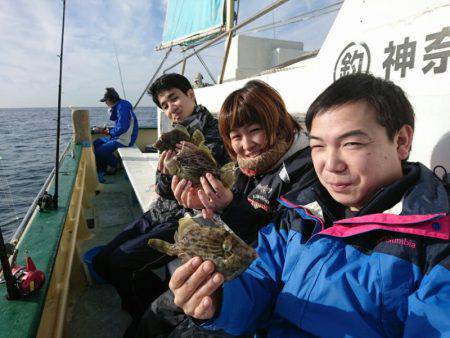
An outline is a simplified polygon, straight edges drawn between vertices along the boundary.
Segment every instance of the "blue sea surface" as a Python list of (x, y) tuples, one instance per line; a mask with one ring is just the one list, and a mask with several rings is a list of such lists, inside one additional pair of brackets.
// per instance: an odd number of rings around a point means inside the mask
[[(0, 108), (0, 225), (6, 242), (11, 237), (23, 218), (31, 204), (55, 165), (57, 112), (57, 108)], [(61, 108), (61, 128), (60, 151), (63, 152), (72, 136), (72, 122), (70, 108)], [(91, 126), (101, 126), (105, 125), (112, 126), (113, 122), (109, 120), (109, 116), (106, 108), (98, 107), (87, 108), (90, 114)], [(140, 126), (149, 126), (156, 127), (156, 107), (142, 107), (135, 110)]]

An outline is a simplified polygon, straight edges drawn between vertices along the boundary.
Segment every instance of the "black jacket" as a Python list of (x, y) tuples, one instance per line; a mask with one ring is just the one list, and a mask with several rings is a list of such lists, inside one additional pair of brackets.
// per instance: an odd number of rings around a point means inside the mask
[[(205, 144), (211, 151), (214, 157), (219, 164), (222, 165), (226, 163), (230, 160), (224, 148), (222, 139), (221, 139), (218, 128), (218, 122), (204, 106), (197, 105), (192, 115), (180, 123), (189, 129), (187, 130), (192, 134), (198, 128), (203, 134), (205, 138)], [(156, 176), (156, 191), (160, 197), (175, 200), (171, 187), (172, 176), (157, 171)]]
[(310, 150), (305, 136), (303, 134), (294, 144), (282, 160), (268, 172), (263, 174), (251, 177), (246, 176), (239, 169), (236, 183), (232, 189), (234, 196), (233, 200), (223, 211), (221, 218), (238, 236), (248, 243), (254, 242), (257, 238), (258, 229), (264, 226), (272, 219), (277, 204), (277, 198), (281, 195), (285, 194), (294, 189), (301, 190), (316, 182), (316, 176), (311, 161)]

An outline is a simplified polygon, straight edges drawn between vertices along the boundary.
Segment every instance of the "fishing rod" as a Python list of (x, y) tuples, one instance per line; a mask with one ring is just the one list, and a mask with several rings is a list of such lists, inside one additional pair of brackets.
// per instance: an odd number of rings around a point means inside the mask
[(114, 41), (113, 40), (113, 44), (115, 55), (117, 65), (120, 78), (123, 94), (125, 101), (126, 99), (126, 95), (124, 87), (123, 79), (120, 65), (118, 57), (117, 52), (116, 46)]
[[(2, 230), (0, 227), (0, 260), (4, 282), (6, 283), (7, 295), (7, 300), (15, 300), (32, 293), (41, 287), (45, 280), (44, 272), (37, 270), (33, 262), (30, 257), (27, 257), (27, 267), (18, 267), (9, 261), (8, 256), (8, 249), (4, 241)], [(58, 184), (59, 162), (59, 144), (61, 112), (61, 93), (62, 71), (63, 51), (65, 16), (65, 0), (62, 0), (63, 4), (62, 33), (61, 40), (60, 63), (59, 78), (58, 101), (57, 134), (56, 153), (55, 176), (55, 188), (52, 200), (53, 208), (58, 208)], [(11, 260), (13, 263), (17, 254), (17, 249), (13, 249)]]
[(63, 55), (64, 36), (65, 18), (65, 13), (66, 1), (62, 0), (63, 2), (63, 9), (62, 26), (61, 41), (60, 56), (59, 54), (60, 62), (59, 76), (58, 99), (58, 103), (57, 126), (57, 138), (56, 149), (55, 172), (55, 186), (53, 198), (53, 208), (56, 209), (58, 208), (58, 192), (59, 160), (60, 133), (61, 108), (62, 77)]

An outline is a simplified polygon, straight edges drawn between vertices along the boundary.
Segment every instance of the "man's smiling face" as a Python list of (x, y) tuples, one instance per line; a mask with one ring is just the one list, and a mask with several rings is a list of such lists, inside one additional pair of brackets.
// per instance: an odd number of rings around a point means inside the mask
[(194, 91), (190, 88), (185, 95), (179, 88), (171, 88), (171, 89), (163, 91), (158, 95), (158, 100), (162, 109), (164, 113), (172, 122), (177, 123), (181, 122), (192, 114), (196, 105), (195, 96)]
[(364, 206), (380, 188), (389, 185), (403, 176), (401, 161), (408, 158), (413, 132), (410, 126), (404, 125), (395, 135), (393, 140), (389, 139), (385, 128), (377, 122), (375, 109), (364, 101), (347, 103), (333, 107), (316, 115), (312, 122), (310, 134), (310, 143), (312, 150), (312, 158), (314, 166), (320, 181), (334, 199), (340, 203), (354, 210), (358, 210)]

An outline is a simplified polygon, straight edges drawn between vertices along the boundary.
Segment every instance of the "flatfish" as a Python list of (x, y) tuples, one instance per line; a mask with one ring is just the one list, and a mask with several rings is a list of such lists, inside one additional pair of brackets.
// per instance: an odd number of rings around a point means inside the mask
[(204, 260), (210, 260), (215, 264), (216, 270), (224, 275), (225, 280), (230, 280), (235, 278), (244, 271), (257, 256), (256, 251), (237, 236), (218, 218), (209, 219), (205, 219), (200, 215), (192, 217), (188, 215), (180, 219), (178, 229), (174, 237), (175, 243), (171, 244), (159, 239), (149, 239), (148, 244), (154, 249), (172, 256), (177, 255), (184, 263), (193, 257), (199, 256)]
[(193, 186), (200, 186), (200, 177), (204, 176), (206, 173), (210, 173), (222, 182), (225, 187), (231, 187), (235, 181), (235, 164), (230, 162), (221, 167), (219, 167), (210, 150), (205, 145), (201, 144), (200, 146), (193, 148), (183, 147), (179, 153), (166, 163), (166, 167), (170, 175), (175, 175), (182, 179), (186, 179), (192, 182)]
[(204, 137), (200, 130), (196, 129), (191, 136), (189, 132), (186, 127), (180, 124), (176, 124), (173, 129), (167, 132), (162, 134), (159, 138), (152, 146), (160, 151), (171, 150), (175, 150), (175, 146), (182, 141), (187, 141), (198, 145), (204, 142)]

